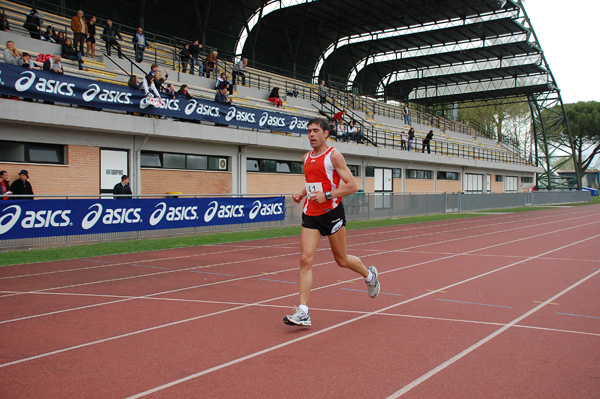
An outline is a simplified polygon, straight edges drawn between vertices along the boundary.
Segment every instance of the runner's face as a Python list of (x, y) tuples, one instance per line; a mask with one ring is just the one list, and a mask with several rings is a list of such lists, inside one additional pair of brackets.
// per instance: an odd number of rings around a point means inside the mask
[(308, 136), (310, 143), (311, 147), (316, 149), (322, 146), (326, 141), (328, 134), (329, 133), (325, 133), (319, 124), (310, 124), (308, 127)]

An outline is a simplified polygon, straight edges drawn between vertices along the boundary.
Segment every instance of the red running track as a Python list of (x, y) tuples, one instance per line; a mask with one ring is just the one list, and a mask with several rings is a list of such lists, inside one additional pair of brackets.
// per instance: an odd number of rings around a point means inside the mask
[(600, 398), (600, 205), (519, 213), (482, 216), (477, 218), (354, 231), (348, 233), (349, 252), (378, 267), (383, 291), (376, 299), (369, 299), (363, 282), (349, 271), (336, 267), (324, 238), (315, 261), (311, 310), (312, 328), (293, 328), (281, 322), (296, 304), (299, 237), (294, 237), (6, 267), (0, 269), (0, 398), (475, 398)]

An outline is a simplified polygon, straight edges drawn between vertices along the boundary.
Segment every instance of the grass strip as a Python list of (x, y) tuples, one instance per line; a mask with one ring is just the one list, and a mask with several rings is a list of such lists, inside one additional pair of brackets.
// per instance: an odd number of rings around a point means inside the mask
[[(224, 232), (162, 238), (147, 238), (138, 240), (116, 241), (49, 248), (29, 249), (19, 249), (0, 253), (0, 266), (94, 257), (99, 256), (187, 247), (282, 237), (299, 235), (301, 226), (260, 229), (231, 232)], [(397, 218), (359, 221), (348, 221), (347, 230), (352, 230), (448, 220), (485, 216), (483, 212), (523, 212), (554, 208), (555, 207), (519, 207), (513, 208), (489, 210), (471, 213), (442, 214), (417, 216)], [(596, 204), (600, 203), (600, 197), (593, 197), (591, 201), (582, 205)]]

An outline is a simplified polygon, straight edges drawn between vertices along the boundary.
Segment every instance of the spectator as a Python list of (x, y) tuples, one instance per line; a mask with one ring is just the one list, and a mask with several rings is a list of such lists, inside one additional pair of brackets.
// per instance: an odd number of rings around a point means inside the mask
[(23, 63), (22, 55), (21, 55), (13, 41), (6, 41), (6, 47), (4, 50), (4, 62), (12, 65), (21, 66)]
[(227, 98), (227, 88), (223, 87), (219, 90), (218, 90), (215, 96), (214, 101), (218, 103), (227, 104), (232, 104), (232, 99)]
[(206, 77), (210, 79), (210, 76), (211, 72), (215, 71), (216, 68), (218, 63), (218, 54), (217, 50), (214, 50), (207, 56), (206, 61)]
[(7, 200), (9, 195), (13, 193), (10, 190), (10, 184), (8, 180), (8, 175), (7, 171), (0, 171), (0, 187), (2, 194), (3, 195), (2, 200)]
[(54, 32), (51, 26), (49, 25), (48, 25), (45, 32), (41, 34), (41, 40), (47, 41), (51, 43), (56, 43), (56, 41), (54, 39)]
[[(190, 46), (189, 44), (185, 44), (179, 54), (182, 67), (182, 72), (185, 73), (187, 72), (187, 69), (191, 59)], [(193, 70), (193, 63), (192, 66), (191, 70)]]
[(230, 95), (233, 95), (233, 86), (229, 80), (227, 79), (226, 74), (225, 72), (222, 72), (216, 82), (216, 90), (219, 91), (224, 88), (228, 90)]
[(92, 15), (87, 23), (88, 37), (87, 35), (86, 41), (87, 47), (86, 52), (86, 56), (89, 57), (94, 58), (95, 56), (95, 47), (96, 41), (95, 37), (96, 33), (96, 27), (95, 23), (96, 21), (96, 17)]
[(118, 42), (117, 37), (122, 41), (124, 40), (117, 28), (112, 24), (112, 20), (108, 19), (106, 21), (107, 26), (105, 27), (103, 32), (102, 37), (105, 42), (106, 53), (110, 58), (111, 54), (111, 50), (113, 46), (117, 48), (118, 53), (118, 57), (122, 59), (123, 57), (122, 53), (121, 46)]
[(274, 87), (269, 95), (269, 96), (268, 100), (278, 107), (282, 107), (282, 101), (279, 94), (279, 89), (278, 87)]
[(38, 66), (37, 67), (33, 61), (32, 61), (29, 53), (24, 52), (22, 55), (23, 62), (22, 66), (25, 68), (32, 69), (40, 69)]
[(342, 109), (344, 110), (338, 112), (335, 114), (334, 114), (333, 118), (337, 124), (341, 123), (343, 120), (343, 116), (347, 113), (345, 109)]
[(240, 76), (242, 81), (241, 85), (245, 86), (245, 78), (246, 68), (248, 61), (247, 57), (242, 59), (242, 60), (233, 67), (232, 77), (233, 85), (237, 84), (236, 83), (237, 77)]
[(348, 134), (346, 126), (344, 121), (340, 121), (342, 122), (337, 125), (337, 138), (342, 139), (340, 140), (348, 141), (348, 138), (347, 134)]
[(131, 198), (130, 196), (132, 195), (132, 191), (129, 185), (129, 178), (127, 175), (123, 175), (121, 179), (121, 182), (116, 184), (113, 189), (113, 193), (114, 199), (126, 199)]
[(320, 83), (319, 88), (319, 100), (320, 104), (325, 104), (327, 100), (326, 99), (327, 95), (327, 91), (325, 86), (325, 82), (323, 79)]
[(63, 74), (64, 72), (61, 62), (61, 55), (56, 53), (53, 57), (49, 58), (44, 62), (43, 66), (43, 70), (60, 74)]
[(88, 29), (87, 24), (83, 16), (83, 10), (78, 10), (76, 15), (72, 17), (71, 22), (71, 27), (74, 36), (73, 40), (75, 49), (80, 49), (78, 50), (82, 55), (84, 52), (84, 43), (88, 34)]
[(167, 85), (166, 92), (165, 90), (166, 95), (170, 97), (171, 99), (175, 99), (177, 94), (174, 89), (172, 83), (168, 83)]
[(430, 130), (423, 141), (422, 148), (422, 153), (426, 152), (425, 151), (425, 148), (427, 148), (427, 151), (429, 155), (430, 153), (430, 142), (433, 137), (433, 130)]
[(151, 74), (147, 74), (145, 78), (142, 83), (145, 94), (146, 95), (148, 96), (152, 94), (158, 98), (162, 98), (161, 97), (158, 91), (154, 82), (155, 78), (155, 76)]
[(409, 126), (410, 124), (410, 113), (408, 107), (409, 106), (405, 103), (403, 108), (403, 112), (405, 125)]
[(190, 74), (194, 75), (194, 65), (197, 64), (199, 72), (199, 76), (204, 76), (204, 66), (202, 62), (198, 60), (201, 54), (202, 44), (199, 44), (199, 40), (195, 39), (192, 44), (189, 48), (191, 58), (190, 61), (191, 63)]
[(128, 86), (133, 89), (135, 90), (142, 89), (143, 85), (143, 83), (138, 83), (138, 79), (136, 75), (132, 74), (129, 79), (128, 82)]
[(177, 94), (189, 100), (193, 98), (193, 96), (192, 94), (188, 92), (188, 86), (185, 84), (183, 84)]
[(32, 8), (30, 12), (27, 14), (25, 23), (24, 24), (24, 28), (28, 30), (31, 38), (37, 39), (41, 39), (40, 32), (40, 27), (42, 23), (42, 20), (38, 13), (37, 9)]
[(411, 127), (409, 130), (408, 135), (408, 151), (412, 151), (411, 150), (413, 146), (414, 138), (415, 135), (414, 128)]
[(141, 27), (138, 26), (137, 33), (133, 35), (132, 43), (134, 43), (135, 55), (135, 60), (139, 63), (143, 62), (143, 58), (144, 52), (146, 47), (151, 47), (146, 40), (145, 35), (144, 35)]
[(53, 37), (56, 43), (61, 45), (64, 44), (65, 40), (65, 37), (64, 32), (60, 31), (53, 31)]
[(155, 85), (160, 93), (165, 91), (165, 87), (163, 85), (168, 79), (169, 75), (167, 70), (165, 70), (165, 76), (163, 79), (162, 74), (160, 71), (156, 71), (154, 75), (155, 77)]
[(63, 44), (62, 47), (62, 57), (73, 61), (77, 61), (79, 66), (79, 70), (83, 70), (83, 66), (81, 65), (85, 62), (82, 59), (82, 54), (75, 49), (72, 45), (71, 39), (67, 38)]
[(3, 13), (1, 14), (0, 15), (0, 31), (11, 31), (9, 22), (5, 14)]
[(150, 69), (149, 74), (154, 75), (155, 75), (158, 69), (158, 65), (156, 64), (152, 64)]
[(21, 170), (19, 173), (19, 179), (11, 184), (10, 189), (13, 195), (26, 195), (21, 197), (11, 197), (11, 199), (19, 200), (30, 199), (34, 199), (32, 186), (27, 179), (29, 178), (27, 170)]
[(347, 140), (359, 141), (359, 129), (357, 125), (357, 121), (353, 119), (349, 125), (347, 129)]
[(401, 150), (407, 150), (407, 142), (408, 136), (406, 132), (405, 131), (401, 131), (400, 135), (401, 139)]

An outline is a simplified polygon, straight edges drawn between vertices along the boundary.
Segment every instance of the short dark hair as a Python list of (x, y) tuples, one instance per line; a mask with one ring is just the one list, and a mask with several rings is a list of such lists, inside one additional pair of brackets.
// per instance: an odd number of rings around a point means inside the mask
[(4, 176), (2, 175), (7, 174), (7, 171), (2, 170), (1, 172), (0, 170), (0, 176)]
[(121, 179), (121, 181), (123, 181), (129, 178), (127, 175), (123, 175)]
[(315, 124), (319, 125), (322, 129), (324, 131), (329, 131), (330, 129), (328, 121), (324, 118), (318, 117), (317, 117), (310, 119), (307, 125)]

